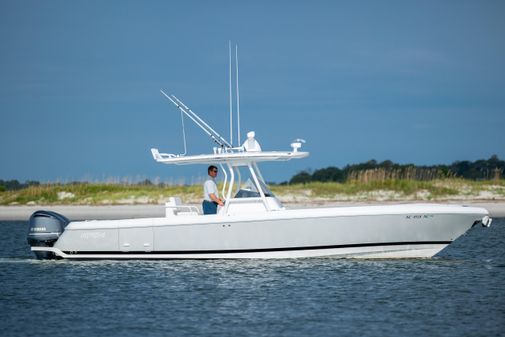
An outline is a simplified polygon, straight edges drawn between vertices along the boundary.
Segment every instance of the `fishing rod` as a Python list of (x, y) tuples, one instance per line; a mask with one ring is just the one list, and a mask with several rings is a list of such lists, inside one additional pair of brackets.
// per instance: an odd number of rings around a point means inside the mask
[(175, 96), (166, 94), (164, 91), (160, 89), (160, 92), (168, 99), (182, 112), (188, 117), (199, 127), (218, 145), (223, 148), (232, 148), (232, 145), (229, 143), (216, 131), (194, 112), (179, 99)]

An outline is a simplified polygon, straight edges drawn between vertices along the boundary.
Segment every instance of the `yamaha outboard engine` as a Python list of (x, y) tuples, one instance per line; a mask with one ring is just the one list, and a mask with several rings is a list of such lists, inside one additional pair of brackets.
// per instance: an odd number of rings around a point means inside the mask
[[(52, 247), (64, 230), (70, 221), (64, 216), (55, 212), (40, 210), (42, 211), (37, 211), (32, 214), (29, 220), (29, 229), (27, 239), (30, 246)], [(55, 258), (54, 252), (34, 251), (38, 259), (50, 259)]]

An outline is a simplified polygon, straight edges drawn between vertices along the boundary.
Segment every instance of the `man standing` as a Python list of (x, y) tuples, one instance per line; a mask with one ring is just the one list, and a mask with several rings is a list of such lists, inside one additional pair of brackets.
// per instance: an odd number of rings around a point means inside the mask
[(218, 191), (215, 179), (218, 173), (217, 167), (213, 165), (208, 167), (208, 172), (209, 178), (205, 181), (204, 186), (204, 200), (202, 204), (202, 207), (204, 215), (211, 214), (217, 214), (217, 206), (224, 206), (223, 201), (219, 197)]

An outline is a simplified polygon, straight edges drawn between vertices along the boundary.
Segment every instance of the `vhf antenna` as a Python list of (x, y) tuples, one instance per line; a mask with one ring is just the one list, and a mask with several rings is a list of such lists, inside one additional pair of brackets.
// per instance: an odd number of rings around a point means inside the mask
[(231, 45), (231, 41), (229, 41), (229, 105), (230, 125), (230, 143), (233, 144), (233, 107), (232, 88), (232, 56)]
[(240, 146), (241, 139), (240, 126), (240, 103), (239, 82), (239, 76), (238, 55), (238, 45), (236, 45), (235, 51), (236, 63), (235, 61), (236, 67), (236, 93), (237, 99), (236, 97), (237, 113), (237, 131), (238, 137), (237, 142), (238, 140), (238, 146)]
[[(237, 120), (237, 141), (239, 147), (241, 140), (240, 125), (240, 104), (239, 81), (239, 77), (238, 54), (238, 46), (236, 43), (235, 48), (235, 78), (236, 82), (235, 84), (236, 98)], [(231, 41), (229, 41), (229, 97), (230, 131), (230, 143), (233, 144), (233, 101), (232, 78), (232, 54)]]
[(179, 99), (173, 95), (167, 95), (164, 91), (160, 89), (160, 92), (175, 105), (179, 108), (179, 110), (187, 116), (198, 126), (209, 136), (210, 136), (212, 140), (222, 148), (230, 148), (233, 146), (225, 140), (222, 136), (211, 127), (202, 119)]

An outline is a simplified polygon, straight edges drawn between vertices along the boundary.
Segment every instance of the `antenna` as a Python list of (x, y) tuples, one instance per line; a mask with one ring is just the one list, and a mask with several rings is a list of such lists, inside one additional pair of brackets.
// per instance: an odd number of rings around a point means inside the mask
[(175, 105), (179, 108), (179, 110), (187, 116), (198, 126), (209, 136), (210, 136), (213, 141), (222, 147), (227, 147), (231, 149), (232, 145), (226, 141), (226, 140), (195, 113), (189, 108), (180, 100), (174, 95), (169, 96), (162, 90), (159, 91)]
[(231, 40), (229, 40), (229, 95), (230, 125), (230, 144), (233, 144), (233, 110), (232, 103), (233, 105), (232, 98), (232, 57), (231, 44)]
[(238, 55), (238, 45), (236, 45), (235, 52), (236, 63), (235, 61), (236, 69), (236, 93), (237, 99), (236, 97), (237, 115), (237, 133), (238, 137), (237, 142), (238, 140), (238, 146), (240, 146), (241, 139), (240, 128), (240, 103), (239, 82), (239, 76)]

